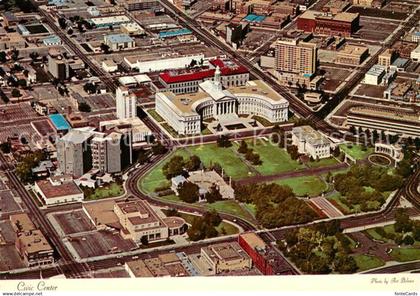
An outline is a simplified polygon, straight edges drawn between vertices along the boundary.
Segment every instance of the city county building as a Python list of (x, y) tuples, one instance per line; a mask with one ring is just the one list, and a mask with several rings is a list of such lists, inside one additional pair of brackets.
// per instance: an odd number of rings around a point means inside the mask
[[(136, 200), (134, 201), (126, 201), (116, 202), (114, 206), (114, 213), (118, 218), (122, 228), (120, 232), (123, 238), (130, 239), (139, 244), (141, 244), (142, 237), (145, 237), (149, 242), (166, 240), (170, 235), (168, 226), (164, 222), (150, 206), (146, 201), (140, 200)], [(178, 223), (178, 234), (183, 234), (186, 230), (186, 224), (184, 220), (183, 223)]]
[(249, 72), (247, 68), (230, 60), (220, 58), (209, 61), (210, 67), (203, 67), (190, 69), (165, 71), (159, 75), (159, 80), (165, 88), (165, 90), (173, 92), (174, 94), (191, 93), (197, 92), (199, 88), (199, 84), (207, 80), (213, 80), (217, 66), (220, 68), (222, 85), (225, 87), (236, 86), (244, 86), (249, 80)]
[(49, 206), (53, 205), (69, 203), (78, 202), (82, 202), (84, 198), (84, 194), (82, 191), (71, 178), (59, 177), (51, 177), (45, 180), (36, 181), (33, 187), (34, 192), (40, 197), (45, 205)]
[(36, 228), (29, 216), (25, 213), (17, 214), (10, 215), (9, 219), (13, 229), (17, 236), (15, 243), (15, 246), (20, 256), (27, 267), (33, 267), (51, 264), (54, 262), (54, 250), (40, 230)]
[(277, 71), (284, 72), (293, 73), (301, 75), (311, 76), (315, 73), (316, 69), (317, 57), (317, 51), (316, 44), (312, 43), (305, 42), (298, 39), (284, 39), (278, 40), (275, 44), (275, 68)]
[(177, 95), (172, 92), (162, 92), (156, 93), (156, 111), (178, 134), (185, 135), (193, 135), (200, 134), (203, 120), (214, 118), (220, 122), (227, 123), (238, 118), (239, 115), (246, 114), (251, 114), (260, 116), (272, 122), (283, 122), (288, 120), (288, 101), (269, 87), (263, 81), (250, 81), (245, 86), (231, 87), (223, 90), (221, 79), (221, 73), (219, 68), (216, 69), (214, 81), (206, 81), (199, 84), (199, 89), (198, 93)]
[(231, 185), (226, 183), (224, 179), (214, 170), (210, 171), (199, 170), (197, 171), (189, 172), (188, 179), (181, 175), (175, 177), (171, 179), (171, 188), (178, 196), (178, 189), (180, 185), (187, 181), (197, 185), (199, 187), (200, 199), (199, 201), (205, 201), (204, 197), (206, 193), (210, 192), (211, 189), (214, 185), (218, 189), (223, 199), (235, 199), (234, 190)]
[(377, 64), (368, 70), (368, 71), (365, 75), (364, 79), (364, 83), (366, 84), (373, 85), (379, 85), (382, 81), (382, 80), (386, 73), (386, 71), (385, 67)]
[(326, 158), (330, 157), (331, 142), (321, 134), (310, 126), (300, 126), (292, 128), (292, 139), (293, 145), (297, 145), (299, 153), (305, 154), (315, 159), (319, 159)]
[(114, 51), (118, 50), (134, 48), (135, 46), (135, 40), (128, 35), (126, 34), (112, 34), (110, 35), (105, 35), (104, 38), (104, 43), (109, 46), (110, 49)]
[(211, 268), (214, 275), (225, 273), (233, 271), (244, 270), (250, 270), (252, 267), (252, 260), (248, 255), (240, 246), (237, 242), (231, 242), (229, 243), (224, 243), (212, 245), (205, 247), (201, 248), (201, 257)]
[(369, 50), (367, 47), (358, 45), (345, 45), (342, 49), (338, 51), (337, 56), (335, 62), (342, 64), (355, 65), (359, 65), (367, 58), (369, 54)]
[(407, 112), (400, 109), (389, 108), (389, 109), (378, 108), (359, 106), (361, 107), (352, 107), (347, 114), (346, 125), (349, 126), (361, 127), (363, 129), (382, 131), (392, 134), (397, 134), (406, 137), (420, 137), (420, 121), (418, 112)]
[(130, 69), (135, 69), (139, 71), (139, 73), (143, 73), (156, 72), (168, 70), (182, 69), (186, 68), (190, 65), (193, 60), (197, 62), (204, 60), (205, 57), (204, 54), (199, 54), (197, 55), (184, 56), (176, 57), (164, 57), (151, 59), (143, 59), (138, 56), (132, 56), (124, 57), (124, 61)]
[(306, 10), (302, 15), (298, 17), (297, 22), (297, 28), (306, 32), (313, 32), (317, 34), (335, 36), (342, 36), (349, 37), (359, 29), (359, 20), (360, 18), (358, 13), (352, 13), (344, 12), (338, 13), (334, 15), (330, 13), (321, 12), (312, 10)]

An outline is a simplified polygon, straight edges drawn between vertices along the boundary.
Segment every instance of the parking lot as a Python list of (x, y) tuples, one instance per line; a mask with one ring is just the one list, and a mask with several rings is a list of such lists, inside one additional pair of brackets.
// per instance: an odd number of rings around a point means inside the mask
[(122, 252), (126, 252), (137, 247), (135, 243), (129, 240), (124, 240), (121, 236), (118, 231), (111, 232), (107, 231), (95, 231), (90, 233), (71, 237), (70, 242), (73, 247), (81, 258), (100, 256), (118, 253)]
[(388, 22), (384, 23), (383, 20), (373, 20), (370, 18), (360, 17), (360, 29), (356, 33), (360, 38), (373, 41), (383, 41), (398, 27), (397, 23)]
[(54, 219), (58, 222), (59, 226), (63, 231), (67, 235), (83, 232), (91, 231), (96, 230), (94, 226), (86, 215), (82, 210), (76, 210), (70, 212), (54, 214)]
[(324, 77), (325, 75), (325, 79), (323, 83), (323, 90), (329, 92), (335, 92), (336, 90), (340, 85), (342, 83), (351, 75), (352, 71), (350, 70), (336, 68), (328, 67), (324, 67), (321, 69), (325, 71)]

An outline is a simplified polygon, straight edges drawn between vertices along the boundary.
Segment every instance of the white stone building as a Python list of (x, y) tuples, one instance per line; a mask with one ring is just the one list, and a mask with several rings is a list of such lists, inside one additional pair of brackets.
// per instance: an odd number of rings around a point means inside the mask
[(132, 118), (137, 116), (137, 110), (136, 99), (135, 95), (129, 93), (128, 89), (127, 89), (123, 87), (119, 87), (116, 91), (116, 106), (117, 118), (119, 119), (123, 119)]
[(221, 73), (219, 68), (216, 68), (214, 81), (208, 80), (199, 84), (199, 90), (197, 93), (177, 95), (172, 92), (160, 92), (156, 94), (156, 111), (178, 134), (185, 135), (193, 135), (201, 133), (201, 124), (203, 120), (212, 118), (221, 122), (228, 122), (237, 119), (239, 115), (248, 114), (260, 116), (272, 122), (283, 122), (288, 120), (288, 110), (289, 102), (263, 82), (258, 80), (249, 82), (244, 86), (230, 87), (224, 90), (221, 81)]
[(297, 127), (294, 127), (292, 131), (292, 143), (298, 147), (298, 152), (310, 156), (315, 159), (321, 159), (330, 157), (331, 155), (330, 151), (331, 147), (331, 142), (317, 131), (309, 126), (301, 126)]

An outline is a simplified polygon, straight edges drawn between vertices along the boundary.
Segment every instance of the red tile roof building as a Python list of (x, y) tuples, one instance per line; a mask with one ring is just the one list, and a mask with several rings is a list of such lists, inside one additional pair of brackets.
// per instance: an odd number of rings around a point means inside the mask
[(220, 67), (222, 85), (225, 87), (238, 86), (243, 86), (249, 81), (249, 72), (247, 68), (232, 61), (227, 59), (219, 58), (209, 61), (209, 66), (202, 67), (184, 70), (172, 71), (168, 71), (164, 72), (159, 75), (159, 80), (166, 89), (166, 90), (171, 91), (176, 94), (189, 93), (193, 93), (198, 91), (198, 86), (201, 82), (214, 79), (215, 72), (217, 67)]

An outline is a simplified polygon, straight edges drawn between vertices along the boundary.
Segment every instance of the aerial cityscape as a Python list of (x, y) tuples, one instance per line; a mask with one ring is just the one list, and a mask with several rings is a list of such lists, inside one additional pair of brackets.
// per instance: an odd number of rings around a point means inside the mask
[(0, 2), (0, 280), (245, 276), (275, 276), (420, 273), (420, 0), (4, 0)]

